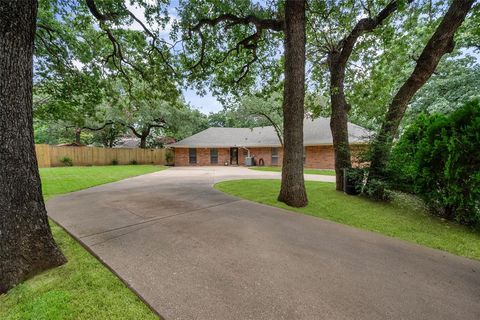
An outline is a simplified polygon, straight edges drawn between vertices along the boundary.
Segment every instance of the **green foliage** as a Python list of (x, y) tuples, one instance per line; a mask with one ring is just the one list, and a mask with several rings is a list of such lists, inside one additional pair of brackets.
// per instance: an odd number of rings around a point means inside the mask
[(119, 165), (118, 164), (118, 160), (117, 159), (113, 159), (111, 163), (113, 166)]
[[(92, 14), (84, 1), (72, 0), (65, 1), (51, 0), (44, 0), (39, 3), (38, 23), (39, 27), (36, 36), (34, 101), (34, 113), (35, 119), (48, 125), (61, 125), (69, 131), (81, 130), (89, 133), (86, 143), (101, 144), (108, 147), (112, 147), (120, 135), (125, 134), (127, 126), (140, 131), (151, 125), (157, 126), (165, 113), (175, 112), (179, 92), (176, 87), (180, 79), (174, 77), (173, 61), (169, 52), (170, 45), (161, 38), (169, 19), (167, 9), (168, 1), (147, 2), (142, 0), (125, 1), (95, 1), (98, 10), (108, 21), (99, 21), (99, 17)], [(60, 139), (38, 136), (38, 140), (63, 140), (72, 135), (64, 132)], [(141, 9), (142, 15), (138, 17), (131, 11), (133, 7)], [(145, 29), (137, 23), (137, 18), (144, 23)], [(168, 106), (160, 105), (160, 101), (164, 102)]]
[(208, 125), (211, 127), (224, 127), (247, 128), (270, 126), (274, 126), (280, 135), (283, 136), (283, 121), (282, 96), (280, 92), (267, 93), (257, 92), (257, 93), (244, 96), (235, 100), (226, 108), (216, 113), (210, 113), (208, 117)]
[(268, 205), (333, 221), (362, 229), (380, 233), (385, 235), (475, 259), (480, 259), (480, 234), (466, 227), (440, 219), (427, 213), (421, 201), (415, 197), (405, 194), (399, 194), (390, 202), (374, 202), (362, 197), (353, 197), (337, 191), (333, 183), (323, 182), (305, 181), (309, 200), (309, 204), (304, 208), (292, 208), (276, 200), (280, 186), (280, 180), (237, 180), (221, 182), (215, 185), (216, 189), (238, 197)]
[(60, 121), (44, 121), (39, 119), (35, 119), (33, 124), (34, 128), (34, 137), (35, 143), (40, 144), (49, 144), (53, 145), (72, 142), (75, 138), (74, 130), (67, 130), (65, 125)]
[(269, 126), (274, 126), (276, 130), (278, 130), (279, 135), (283, 137), (283, 110), (282, 106), (283, 98), (281, 92), (274, 92), (266, 96), (261, 94), (253, 95), (247, 95), (241, 98), (237, 106), (237, 112), (251, 118), (256, 123)]
[(247, 114), (243, 114), (236, 106), (234, 106), (222, 110), (215, 113), (210, 113), (208, 116), (208, 127), (222, 127), (245, 128), (251, 128), (261, 126), (266, 126), (270, 125), (266, 119), (261, 117), (253, 117)]
[(172, 165), (174, 162), (174, 155), (173, 151), (169, 150), (168, 149), (165, 156), (166, 158), (167, 165)]
[(449, 115), (435, 114), (430, 116), (422, 115), (408, 128), (392, 151), (388, 168), (390, 183), (393, 188), (410, 192), (418, 195), (423, 198), (432, 211), (448, 219), (453, 219), (464, 224), (480, 226), (480, 104), (479, 100), (473, 100)]
[(66, 156), (64, 157), (62, 157), (59, 161), (65, 166), (73, 166), (73, 160), (70, 158)]
[(117, 123), (113, 123), (104, 127), (104, 128), (100, 130), (90, 131), (89, 133), (91, 138), (88, 144), (92, 144), (96, 146), (101, 146), (105, 147), (110, 148), (114, 147), (118, 142), (121, 136), (126, 134), (127, 128)]
[(452, 60), (442, 64), (438, 67), (436, 72), (427, 83), (416, 95), (410, 105), (405, 121), (410, 122), (422, 113), (432, 114), (437, 113), (447, 114), (463, 106), (465, 102), (470, 100), (475, 97), (480, 97), (480, 65), (476, 63), (476, 59), (471, 57), (467, 57), (460, 59)]
[(130, 165), (136, 165), (139, 163), (135, 160), (131, 160), (133, 161), (130, 161)]
[[(283, 13), (283, 1), (273, 1), (259, 2), (247, 0), (224, 1), (214, 0), (180, 0), (178, 8), (179, 19), (173, 24), (172, 36), (174, 40), (183, 40), (182, 46), (183, 50), (180, 54), (179, 59), (188, 84), (203, 94), (207, 86), (213, 94), (224, 98), (231, 95), (237, 96), (248, 93), (255, 89), (273, 90), (278, 88), (283, 72), (282, 50), (283, 32), (264, 30), (257, 36), (251, 37), (255, 34), (256, 28), (253, 23), (248, 25), (231, 23), (231, 21), (224, 21), (215, 25), (206, 25), (201, 28), (201, 34), (192, 30), (202, 19), (212, 19), (225, 14), (230, 14), (239, 17), (255, 16), (261, 19), (271, 19), (280, 18)], [(242, 41), (250, 38), (252, 43)]]
[(362, 193), (369, 198), (375, 201), (384, 202), (391, 200), (392, 194), (389, 189), (389, 185), (386, 181), (379, 179), (370, 179), (367, 184), (364, 185), (362, 189)]

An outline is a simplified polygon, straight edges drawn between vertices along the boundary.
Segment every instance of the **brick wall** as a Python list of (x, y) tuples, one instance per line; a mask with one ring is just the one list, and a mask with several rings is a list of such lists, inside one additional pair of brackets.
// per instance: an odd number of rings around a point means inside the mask
[(230, 162), (230, 152), (229, 148), (217, 148), (218, 154), (218, 164), (212, 164), (210, 156), (210, 148), (197, 148), (197, 164), (189, 164), (189, 148), (175, 148), (175, 166), (188, 166), (195, 165), (199, 166), (220, 165), (224, 165), (225, 161)]
[[(267, 166), (274, 166), (276, 165), (272, 164), (272, 148), (268, 147), (264, 147), (266, 148), (249, 148), (251, 156), (253, 156), (255, 159), (256, 164), (259, 165), (260, 159), (263, 159), (264, 165)], [(276, 166), (282, 166), (283, 152), (282, 148), (278, 148), (278, 163)]]
[[(328, 169), (334, 169), (334, 155), (333, 146), (329, 145), (330, 146), (311, 146), (305, 147), (306, 156), (305, 165), (306, 168)], [(192, 165), (203, 166), (222, 165), (226, 162), (230, 163), (230, 148), (218, 148), (218, 164), (212, 164), (210, 161), (210, 148), (197, 148), (197, 163)], [(272, 161), (272, 148), (268, 147), (263, 148), (249, 148), (251, 156), (254, 156), (258, 166), (260, 159), (263, 159), (265, 166), (273, 166)], [(190, 166), (189, 161), (189, 148), (175, 148), (175, 166)], [(245, 149), (239, 148), (238, 151), (239, 165), (244, 165), (247, 152)], [(352, 146), (352, 160), (355, 166), (357, 164), (356, 155), (365, 147)], [(282, 166), (283, 150), (278, 147), (278, 162), (277, 166)]]
[(333, 146), (311, 146), (305, 147), (305, 155), (306, 157), (304, 166), (307, 168), (326, 169), (334, 169), (334, 155)]

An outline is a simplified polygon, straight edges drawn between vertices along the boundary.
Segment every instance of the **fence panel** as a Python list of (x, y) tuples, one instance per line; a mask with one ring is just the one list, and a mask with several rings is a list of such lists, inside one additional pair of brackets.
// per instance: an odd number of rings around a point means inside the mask
[(149, 164), (166, 165), (166, 149), (141, 149), (115, 148), (77, 147), (61, 147), (42, 144), (35, 145), (37, 158), (39, 167), (48, 167), (63, 166), (60, 160), (65, 157), (71, 158), (74, 166), (103, 165), (111, 165), (114, 160), (119, 164), (128, 164), (135, 162), (138, 164)]

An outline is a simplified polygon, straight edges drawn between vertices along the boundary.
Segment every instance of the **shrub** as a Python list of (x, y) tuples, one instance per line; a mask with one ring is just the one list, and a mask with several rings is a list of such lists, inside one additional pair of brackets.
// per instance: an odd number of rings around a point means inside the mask
[(65, 156), (60, 159), (60, 162), (65, 166), (73, 166), (73, 162), (71, 158)]
[(345, 174), (344, 180), (346, 192), (348, 194), (354, 194), (356, 195), (362, 193), (363, 188), (365, 183), (365, 170), (361, 168), (347, 168), (349, 169), (344, 169), (344, 176)]
[(117, 159), (113, 159), (111, 163), (113, 165), (118, 165), (118, 160)]
[(388, 201), (392, 200), (392, 193), (390, 190), (390, 186), (388, 182), (383, 180), (377, 179), (370, 179), (368, 183), (363, 186), (362, 193), (372, 200), (377, 201)]
[(392, 188), (416, 194), (422, 197), (432, 211), (448, 219), (455, 220), (464, 224), (480, 226), (480, 104), (479, 100), (474, 100), (449, 115), (422, 115), (408, 128), (392, 151), (388, 167), (389, 184)]
[(166, 163), (169, 164), (173, 164), (174, 160), (174, 155), (172, 151), (168, 150), (166, 153), (165, 158), (166, 156)]
[(133, 165), (137, 165), (138, 164), (136, 160), (133, 160), (129, 162), (131, 163), (129, 164)]

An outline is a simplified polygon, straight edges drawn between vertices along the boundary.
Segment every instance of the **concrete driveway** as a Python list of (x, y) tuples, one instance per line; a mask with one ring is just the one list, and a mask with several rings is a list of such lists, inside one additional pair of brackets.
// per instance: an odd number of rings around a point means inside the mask
[[(279, 173), (253, 171), (245, 168), (217, 167), (213, 168), (175, 168), (73, 193), (50, 200), (47, 205), (50, 216), (84, 244), (112, 269), (165, 319), (450, 319), (480, 319), (480, 262), (471, 260), (316, 218), (254, 203), (226, 195), (211, 188), (214, 183), (227, 179), (250, 178), (279, 178)], [(307, 179), (332, 180), (332, 177), (308, 176)]]

